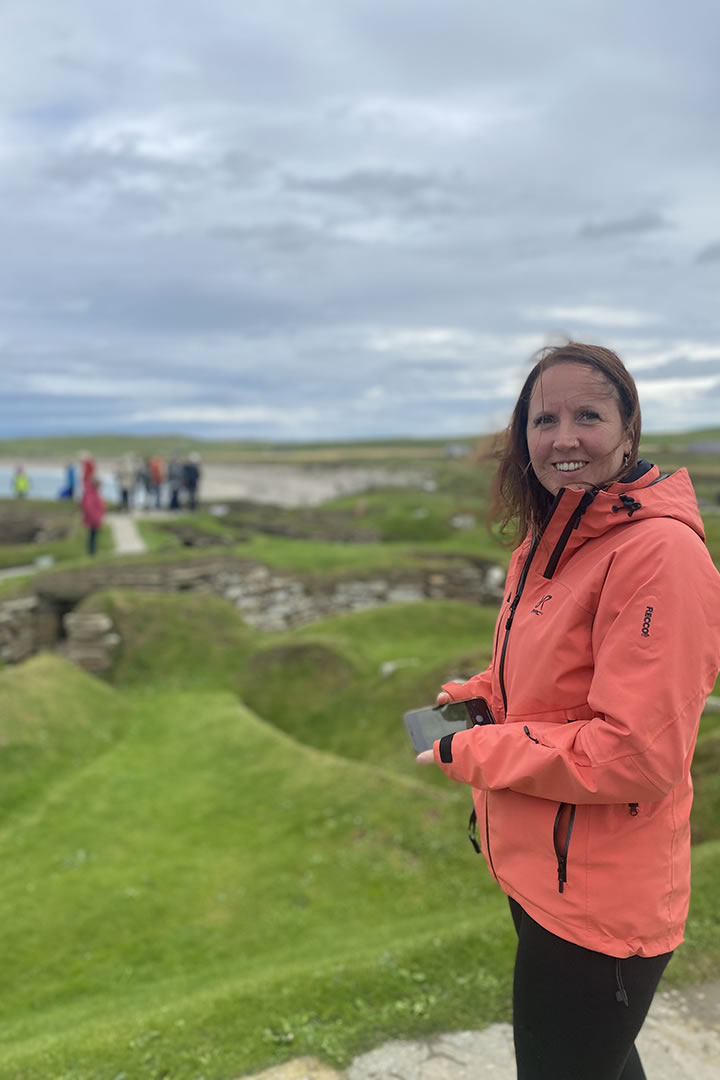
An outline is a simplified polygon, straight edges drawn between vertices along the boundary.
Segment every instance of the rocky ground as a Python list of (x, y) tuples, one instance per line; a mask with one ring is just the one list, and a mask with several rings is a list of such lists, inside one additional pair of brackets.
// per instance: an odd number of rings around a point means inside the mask
[[(340, 1073), (312, 1058), (299, 1058), (258, 1074), (246, 1080), (473, 1080), (480, 1077), (514, 1080), (515, 1072), (511, 1027), (507, 1024), (494, 1024), (484, 1030), (457, 1032), (417, 1041), (392, 1041), (356, 1058), (345, 1072)], [(719, 982), (679, 991), (671, 990), (657, 995), (638, 1040), (638, 1046), (648, 1080), (716, 1080), (720, 1074), (720, 986)]]

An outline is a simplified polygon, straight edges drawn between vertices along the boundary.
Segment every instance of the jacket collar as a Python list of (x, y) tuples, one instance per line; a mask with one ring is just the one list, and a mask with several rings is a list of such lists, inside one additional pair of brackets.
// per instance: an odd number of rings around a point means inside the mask
[(653, 485), (661, 478), (658, 467), (642, 460), (625, 480), (611, 484), (607, 488), (587, 490), (579, 487), (561, 488), (552, 505), (543, 531), (539, 539), (537, 565), (545, 577), (552, 578), (561, 559), (593, 535), (600, 535), (616, 524), (633, 519), (635, 514), (642, 515), (643, 503), (633, 494)]

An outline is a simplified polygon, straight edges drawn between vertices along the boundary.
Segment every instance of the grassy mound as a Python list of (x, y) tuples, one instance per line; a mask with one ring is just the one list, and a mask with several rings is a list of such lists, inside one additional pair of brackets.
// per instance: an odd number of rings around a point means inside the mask
[[(122, 699), (125, 723), (111, 732), (102, 753), (86, 758), (7, 820), (0, 841), (4, 875), (0, 914), (4, 928), (1, 1077), (78, 1077), (229, 1077), (268, 1061), (311, 1050), (339, 1060), (387, 1035), (431, 1026), (479, 1022), (475, 986), (483, 989), (482, 1021), (507, 1014), (511, 938), (502, 901), (461, 837), (458, 790), (440, 790), (300, 745), (245, 710), (230, 693), (149, 689), (120, 693), (100, 686), (102, 700)], [(65, 678), (73, 696), (94, 695), (98, 683), (46, 658), (51, 681), (43, 707), (47, 743), (65, 745)]]
[(111, 689), (98, 681), (90, 679), (77, 669), (61, 664), (51, 655), (41, 654), (22, 665), (3, 669), (0, 673), (0, 682), (3, 706), (0, 715), (0, 768), (3, 778), (0, 787), (0, 812), (7, 816), (62, 781), (66, 775), (83, 766), (107, 750), (123, 729), (125, 714), (121, 703)]
[[(312, 1053), (339, 1064), (386, 1039), (477, 1026), (508, 1016), (514, 936), (504, 900), (464, 837), (469, 794), (431, 769), (417, 770), (399, 713), (431, 699), (441, 680), (480, 668), (492, 634), (493, 610), (442, 602), (363, 611), (282, 634), (261, 634), (246, 627), (230, 604), (212, 596), (111, 593), (91, 597), (86, 606), (110, 611), (124, 639), (109, 686), (47, 655), (1, 673), (0, 753), (3, 757), (0, 918), (4, 930), (0, 1080), (228, 1079), (290, 1057)], [(704, 721), (697, 753), (696, 840), (693, 902), (686, 943), (669, 968), (669, 983), (717, 977), (720, 961), (717, 717)]]
[[(269, 635), (246, 627), (233, 607), (221, 598), (189, 593), (162, 595), (115, 591), (90, 597), (83, 607), (87, 610), (104, 610), (110, 614), (123, 641), (110, 677), (117, 686), (156, 685), (233, 690), (264, 719), (307, 745), (415, 776), (416, 768), (401, 716), (404, 711), (433, 701), (442, 682), (483, 668), (496, 615), (492, 608), (437, 601), (408, 606), (384, 606), (317, 622), (286, 633)], [(423, 771), (424, 782), (444, 782), (440, 774), (430, 770)]]
[[(87, 547), (87, 533), (82, 520), (82, 513), (79, 504), (60, 500), (3, 500), (0, 528), (0, 569), (31, 565), (39, 558), (50, 556), (58, 564), (85, 560)], [(17, 519), (25, 519), (31, 531), (37, 531), (41, 538), (27, 542), (11, 541), (7, 538), (14, 535)], [(101, 554), (113, 551), (113, 543), (109, 528), (105, 526), (100, 531), (98, 539), (98, 549)]]
[(121, 639), (121, 644), (116, 653), (110, 678), (117, 686), (132, 687), (146, 684), (191, 687), (233, 688), (236, 669), (243, 669), (256, 638), (256, 633), (247, 627), (229, 602), (214, 595), (186, 592), (163, 594), (118, 589), (90, 595), (81, 606), (82, 611), (101, 611), (110, 615)]

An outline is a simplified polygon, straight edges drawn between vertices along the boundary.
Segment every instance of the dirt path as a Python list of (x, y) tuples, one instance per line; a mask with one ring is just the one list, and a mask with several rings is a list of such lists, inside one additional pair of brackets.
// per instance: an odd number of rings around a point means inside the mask
[[(495, 1080), (516, 1080), (510, 1024), (494, 1024), (480, 1032), (457, 1032), (417, 1041), (391, 1041), (355, 1059), (344, 1073), (339, 1073), (311, 1058), (299, 1058), (258, 1074), (245, 1080), (475, 1080), (479, 1077), (491, 1077)], [(717, 1080), (720, 1073), (720, 986), (719, 982), (690, 988), (682, 992), (671, 990), (657, 995), (638, 1040), (638, 1048), (649, 1080)]]

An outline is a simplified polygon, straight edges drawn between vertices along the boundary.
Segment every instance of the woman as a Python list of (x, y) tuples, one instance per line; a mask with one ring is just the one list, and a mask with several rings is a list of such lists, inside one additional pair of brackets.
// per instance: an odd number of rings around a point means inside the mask
[(417, 760), (436, 763), (451, 778), (472, 785), (482, 850), (490, 871), (507, 895), (519, 939), (512, 1000), (518, 1080), (641, 1080), (645, 1076), (634, 1043), (666, 964), (683, 938), (690, 887), (690, 765), (701, 714), (720, 667), (720, 578), (705, 547), (703, 528), (687, 471), (661, 477), (657, 467), (638, 459), (640, 412), (635, 384), (619, 358), (607, 348), (571, 343), (545, 351), (528, 376), (513, 414), (499, 468), (497, 488), (504, 524), (515, 519), (523, 540), (512, 557), (490, 668), (464, 684), (446, 684), (438, 702), (481, 696), (490, 701), (497, 723), (446, 736)]
[(105, 512), (105, 505), (101, 493), (101, 479), (96, 476), (91, 476), (83, 494), (81, 505), (83, 514), (83, 520), (88, 532), (88, 555), (95, 556), (97, 548), (97, 538), (102, 525)]

